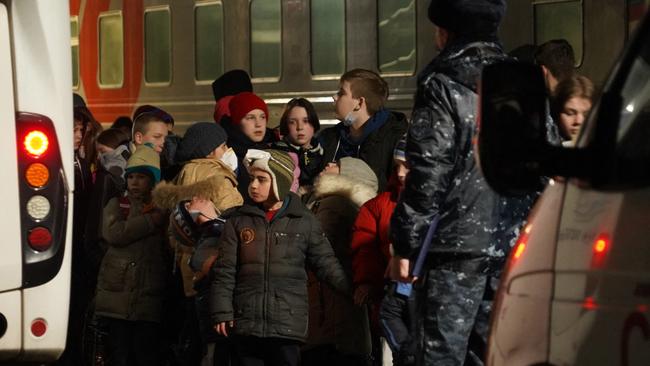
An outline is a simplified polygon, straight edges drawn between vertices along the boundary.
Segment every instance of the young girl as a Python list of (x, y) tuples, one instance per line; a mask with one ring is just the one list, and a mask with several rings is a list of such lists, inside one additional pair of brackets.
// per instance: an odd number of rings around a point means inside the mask
[(218, 333), (225, 335), (236, 335), (240, 365), (298, 365), (300, 361), (300, 345), (306, 340), (308, 312), (306, 263), (310, 266), (319, 278), (340, 292), (348, 292), (349, 285), (345, 275), (315, 217), (305, 207), (297, 196), (289, 190), (293, 179), (294, 164), (285, 152), (274, 150), (263, 151), (252, 149), (245, 155), (244, 162), (250, 176), (249, 194), (252, 202), (243, 206), (227, 222), (222, 233), (219, 248), (220, 252), (214, 267), (214, 278), (211, 293), (212, 316)]
[(127, 197), (110, 199), (103, 212), (103, 236), (109, 246), (101, 264), (98, 278), (95, 314), (107, 318), (108, 332), (108, 365), (160, 365), (160, 340), (164, 293), (166, 285), (165, 267), (164, 220), (161, 211), (155, 208), (151, 202), (151, 192), (154, 186), (160, 179), (159, 155), (149, 145), (141, 145), (128, 160), (126, 172), (127, 184)]
[(583, 76), (574, 76), (564, 80), (557, 85), (552, 106), (553, 117), (558, 126), (565, 145), (571, 145), (575, 144), (580, 132), (582, 126), (591, 108), (594, 91), (593, 83), (587, 78)]

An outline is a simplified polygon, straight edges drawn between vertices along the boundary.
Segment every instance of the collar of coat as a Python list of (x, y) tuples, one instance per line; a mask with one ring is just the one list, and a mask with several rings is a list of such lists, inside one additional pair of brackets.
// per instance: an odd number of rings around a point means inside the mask
[(357, 207), (361, 207), (366, 202), (376, 196), (377, 192), (370, 186), (352, 178), (344, 175), (336, 174), (322, 174), (315, 180), (313, 193), (317, 200), (328, 196), (341, 196), (346, 198), (353, 202)]
[[(290, 191), (283, 201), (283, 205), (273, 219), (274, 221), (282, 217), (288, 216), (289, 217), (302, 217), (309, 213), (309, 212), (296, 194)], [(239, 208), (235, 215), (242, 216), (256, 216), (266, 218), (266, 212), (257, 205), (246, 204)]]

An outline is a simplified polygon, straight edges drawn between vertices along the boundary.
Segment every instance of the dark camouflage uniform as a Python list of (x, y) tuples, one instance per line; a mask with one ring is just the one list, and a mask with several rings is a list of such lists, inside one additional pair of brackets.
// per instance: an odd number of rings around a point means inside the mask
[(427, 67), (419, 76), (412, 123), (408, 133), (406, 155), (411, 168), (405, 188), (391, 221), (391, 229), (395, 253), (400, 257), (414, 259), (433, 217), (439, 215), (440, 221), (429, 252), (426, 277), (420, 298), (426, 298), (417, 331), (422, 358), (418, 364), (433, 365), (480, 365), (486, 338), (492, 291), (497, 285), (499, 272), (535, 197), (509, 198), (500, 197), (488, 187), (474, 158), (473, 141), (476, 132), (477, 84), (483, 66), (506, 58), (498, 44), (489, 42), (457, 42), (448, 45)]

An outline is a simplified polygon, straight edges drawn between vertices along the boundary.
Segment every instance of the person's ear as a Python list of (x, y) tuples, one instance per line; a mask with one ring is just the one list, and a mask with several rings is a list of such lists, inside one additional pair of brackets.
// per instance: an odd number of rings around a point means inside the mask
[(133, 136), (133, 142), (138, 145), (141, 145), (143, 140), (143, 134), (140, 132), (135, 132)]
[(356, 111), (354, 112), (361, 110), (362, 107), (365, 103), (365, 99), (364, 97), (360, 97), (359, 99), (359, 103), (354, 107), (353, 111)]

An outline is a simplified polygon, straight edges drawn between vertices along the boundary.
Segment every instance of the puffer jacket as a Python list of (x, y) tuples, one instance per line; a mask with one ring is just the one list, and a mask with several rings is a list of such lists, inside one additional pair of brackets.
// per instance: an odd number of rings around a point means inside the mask
[[(392, 173), (393, 153), (396, 143), (404, 136), (409, 126), (405, 115), (397, 112), (382, 110), (383, 119), (379, 117), (380, 111), (363, 125), (364, 138), (357, 148), (357, 153), (349, 156), (361, 159), (367, 163), (377, 176), (379, 185), (379, 192), (383, 192), (386, 188), (389, 178)], [(344, 126), (342, 122), (335, 126), (325, 129), (320, 133), (319, 138), (324, 151), (321, 170), (330, 162), (335, 162), (340, 154), (342, 139), (349, 134), (349, 128)]]
[[(191, 160), (185, 164), (173, 183), (162, 182), (157, 185), (152, 194), (154, 202), (158, 207), (171, 210), (182, 200), (190, 200), (194, 197), (200, 197), (212, 201), (220, 214), (231, 208), (243, 205), (243, 199), (237, 188), (237, 179), (233, 171), (220, 160), (202, 158)], [(188, 263), (194, 252), (194, 248), (180, 244), (174, 239), (174, 235), (170, 233), (170, 243), (180, 252), (178, 264), (181, 270), (184, 289), (186, 296), (193, 296), (197, 293), (194, 288), (195, 273), (190, 267)]]
[[(100, 266), (97, 288), (95, 313), (107, 317), (134, 321), (139, 320), (155, 322), (162, 322), (163, 301), (167, 280), (165, 265), (166, 252), (163, 230), (152, 222), (149, 214), (142, 212), (147, 210), (141, 200), (129, 199), (128, 204), (121, 202), (119, 198), (112, 198), (104, 208), (103, 225), (103, 237), (110, 244)], [(124, 217), (127, 204), (129, 205), (128, 216)]]
[(391, 236), (396, 255), (406, 258), (415, 258), (434, 215), (440, 215), (440, 220), (430, 250), (429, 258), (444, 262), (476, 258), (486, 258), (485, 263), (495, 262), (495, 268), (500, 268), (514, 241), (518, 229), (525, 219), (535, 197), (513, 198), (501, 197), (490, 189), (480, 172), (474, 155), (473, 142), (476, 133), (477, 95), (477, 84), (483, 67), (507, 57), (498, 44), (486, 42), (458, 43), (447, 46), (419, 75), (412, 122), (407, 135), (406, 157), (411, 169), (406, 181), (406, 185), (391, 220)]
[(323, 150), (317, 138), (312, 138), (311, 144), (312, 148), (304, 148), (290, 143), (286, 138), (273, 144), (271, 148), (289, 152), (293, 152), (298, 156), (300, 169), (299, 186), (307, 186), (312, 185), (314, 180), (322, 170)]
[(295, 194), (289, 193), (282, 207), (268, 223), (264, 212), (256, 206), (244, 205), (227, 221), (219, 243), (219, 255), (213, 267), (213, 280), (211, 292), (211, 314), (215, 323), (234, 320), (233, 334), (244, 336), (274, 337), (304, 341), (307, 335), (308, 316), (306, 264), (314, 271), (318, 277), (340, 292), (348, 292), (350, 287), (342, 268), (336, 257), (316, 218), (304, 206)]

